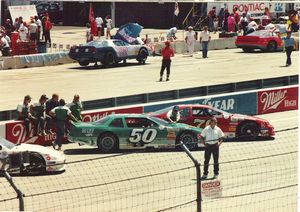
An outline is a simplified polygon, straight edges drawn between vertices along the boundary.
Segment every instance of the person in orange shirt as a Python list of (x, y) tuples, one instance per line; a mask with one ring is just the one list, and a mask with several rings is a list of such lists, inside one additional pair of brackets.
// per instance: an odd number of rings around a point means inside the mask
[(160, 74), (160, 78), (159, 80), (161, 83), (163, 75), (164, 74), (164, 70), (167, 69), (167, 74), (166, 81), (169, 81), (170, 70), (171, 62), (171, 57), (174, 57), (174, 49), (170, 46), (170, 42), (168, 41), (165, 42), (165, 46), (162, 50), (162, 57), (163, 57), (161, 69)]

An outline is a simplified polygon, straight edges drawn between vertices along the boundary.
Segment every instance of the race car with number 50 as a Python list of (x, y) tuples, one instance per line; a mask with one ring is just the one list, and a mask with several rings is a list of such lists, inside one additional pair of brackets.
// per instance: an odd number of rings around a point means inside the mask
[(123, 61), (124, 63), (128, 59), (135, 59), (141, 64), (145, 64), (148, 56), (152, 54), (151, 49), (145, 45), (137, 44), (130, 44), (124, 41), (116, 39), (110, 40), (98, 40), (92, 41), (82, 46), (74, 46), (70, 49), (69, 56), (73, 59), (79, 62), (80, 66), (87, 66), (91, 63), (95, 63), (99, 62), (104, 65), (109, 65)]
[(170, 123), (158, 118), (149, 116), (144, 114), (113, 114), (91, 123), (86, 123), (82, 122), (78, 123), (74, 123), (74, 125), (71, 129), (68, 137), (71, 142), (75, 142), (81, 144), (86, 144), (97, 147), (103, 152), (113, 152), (119, 149), (135, 149), (158, 148), (175, 149), (181, 141), (191, 150), (201, 146), (199, 140), (201, 132), (201, 129), (184, 124), (174, 123)]
[[(275, 135), (274, 129), (272, 125), (266, 120), (258, 117), (251, 116), (238, 114), (232, 114), (213, 107), (209, 105), (193, 104), (184, 104), (182, 105), (178, 105), (180, 113), (180, 122), (201, 128), (205, 128), (209, 123), (210, 117), (214, 117), (218, 120), (218, 125), (224, 133), (228, 138), (234, 138), (236, 137), (241, 138), (245, 138), (253, 140), (258, 138), (259, 136), (264, 137), (270, 137)], [(168, 111), (172, 110), (173, 106), (172, 106), (156, 111), (149, 114), (149, 115), (163, 119), (168, 119), (166, 118)]]

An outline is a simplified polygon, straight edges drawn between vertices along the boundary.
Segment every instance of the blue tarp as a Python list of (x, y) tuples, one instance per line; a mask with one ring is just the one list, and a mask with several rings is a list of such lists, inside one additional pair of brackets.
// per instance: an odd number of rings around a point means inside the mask
[(117, 32), (115, 36), (114, 37), (115, 39), (119, 39), (129, 43), (133, 43), (139, 35), (141, 31), (143, 28), (142, 26), (136, 23), (129, 23), (120, 27)]

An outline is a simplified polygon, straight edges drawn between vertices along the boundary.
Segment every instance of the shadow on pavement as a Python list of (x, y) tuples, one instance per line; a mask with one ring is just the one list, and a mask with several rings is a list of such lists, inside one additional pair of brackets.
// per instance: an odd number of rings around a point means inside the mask
[(125, 63), (121, 63), (110, 65), (105, 66), (103, 65), (96, 65), (98, 66), (92, 65), (88, 65), (90, 66), (83, 67), (79, 65), (77, 66), (79, 67), (72, 67), (68, 69), (83, 70), (96, 70), (100, 69), (103, 70), (113, 68), (123, 67), (140, 66), (148, 65), (148, 63), (144, 64), (140, 64), (136, 62), (134, 63), (135, 62), (128, 63), (129, 62)]

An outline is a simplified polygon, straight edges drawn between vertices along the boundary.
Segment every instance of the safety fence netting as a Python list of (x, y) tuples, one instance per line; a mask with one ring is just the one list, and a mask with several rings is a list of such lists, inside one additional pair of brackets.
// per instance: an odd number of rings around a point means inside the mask
[[(37, 176), (13, 176), (14, 181), (19, 189), (24, 193), (25, 210), (30, 211), (197, 211), (197, 179), (195, 166), (184, 151), (138, 151), (136, 152), (124, 152), (113, 154), (101, 154), (95, 153), (87, 158), (85, 154), (67, 155), (67, 161), (65, 173)], [(293, 128), (280, 131), (276, 133), (275, 139), (246, 142), (225, 142), (221, 145), (219, 163), (220, 169), (218, 179), (212, 179), (213, 173), (213, 157), (210, 162), (208, 179), (201, 182), (201, 190), (202, 198), (201, 205), (202, 211), (297, 211), (297, 170), (298, 140), (298, 128)], [(4, 178), (0, 177), (0, 211), (17, 211), (19, 207), (18, 198), (9, 184)], [(203, 174), (204, 150), (192, 151), (192, 155), (201, 163), (200, 170)]]

